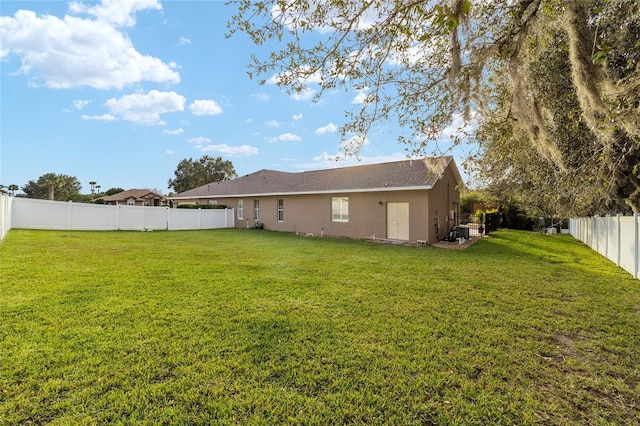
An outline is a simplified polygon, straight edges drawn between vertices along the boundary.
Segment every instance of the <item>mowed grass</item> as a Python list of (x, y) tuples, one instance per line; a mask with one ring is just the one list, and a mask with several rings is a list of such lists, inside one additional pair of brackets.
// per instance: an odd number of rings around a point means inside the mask
[(502, 230), (464, 250), (404, 247), (341, 239), (299, 237), (291, 234), (236, 229), (180, 232), (63, 232), (11, 230), (0, 246), (0, 424), (108, 424), (439, 424), (637, 424), (640, 412), (640, 282), (572, 238)]

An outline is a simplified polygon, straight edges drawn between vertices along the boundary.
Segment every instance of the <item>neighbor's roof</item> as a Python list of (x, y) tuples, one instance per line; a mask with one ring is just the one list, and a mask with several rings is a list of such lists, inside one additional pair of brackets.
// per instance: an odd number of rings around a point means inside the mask
[(388, 191), (416, 189), (430, 189), (441, 177), (447, 166), (451, 165), (457, 181), (461, 184), (462, 180), (452, 156), (445, 156), (348, 167), (293, 173), (268, 170), (264, 169), (232, 180), (211, 183), (168, 197), (174, 199), (204, 198), (291, 194), (299, 194)]
[(104, 202), (124, 201), (130, 198), (133, 198), (137, 200), (144, 200), (145, 196), (149, 196), (146, 198), (157, 198), (163, 199), (167, 198), (163, 195), (155, 192), (148, 189), (132, 189), (124, 191), (109, 196), (103, 197)]

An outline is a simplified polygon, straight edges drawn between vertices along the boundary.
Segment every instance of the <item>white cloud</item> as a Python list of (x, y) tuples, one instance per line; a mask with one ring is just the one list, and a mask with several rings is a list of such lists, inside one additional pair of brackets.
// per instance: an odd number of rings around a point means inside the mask
[(443, 39), (441, 44), (433, 40), (429, 43), (416, 42), (407, 49), (393, 52), (386, 62), (390, 65), (395, 66), (406, 66), (406, 67), (418, 64), (423, 64), (430, 67), (433, 63), (433, 58), (440, 56), (435, 46), (444, 45), (447, 41)]
[(369, 87), (365, 87), (364, 89), (358, 91), (358, 93), (354, 99), (352, 100), (352, 104), (358, 105), (366, 103), (365, 102), (367, 97), (367, 93), (366, 93), (369, 89)]
[(223, 111), (221, 107), (218, 103), (213, 100), (194, 100), (189, 106), (189, 110), (195, 115), (217, 115), (222, 113)]
[(78, 14), (82, 13), (94, 16), (98, 22), (105, 22), (117, 26), (123, 26), (130, 27), (134, 26), (136, 22), (134, 13), (143, 10), (150, 9), (161, 10), (162, 7), (158, 0), (104, 0), (99, 3), (90, 7), (81, 2), (73, 2), (69, 4), (69, 8), (70, 12)]
[(229, 146), (226, 144), (217, 144), (215, 145), (207, 145), (195, 146), (202, 152), (213, 152), (230, 155), (237, 155), (250, 156), (258, 154), (259, 152), (258, 148), (248, 145), (233, 146)]
[(160, 121), (160, 114), (179, 111), (183, 111), (186, 99), (175, 92), (161, 92), (156, 90), (152, 90), (145, 94), (137, 94), (125, 95), (118, 99), (114, 98), (109, 99), (105, 104), (112, 114), (119, 117), (124, 120), (147, 125), (163, 125), (164, 121)]
[(269, 127), (280, 127), (280, 123), (276, 120), (272, 120), (265, 122), (265, 126), (266, 125)]
[(336, 132), (338, 128), (336, 125), (331, 122), (325, 126), (318, 128), (315, 132), (317, 135), (321, 135), (329, 133)]
[[(322, 74), (320, 71), (316, 71), (310, 75), (305, 78), (298, 77), (294, 78), (300, 83), (309, 84), (320, 84), (322, 81)], [(283, 81), (291, 80), (291, 74), (285, 73), (279, 73), (272, 76), (266, 80), (266, 83), (276, 85), (280, 82)], [(301, 73), (310, 68), (306, 67), (299, 67), (299, 71), (296, 72)]]
[(289, 142), (300, 141), (301, 137), (295, 134), (289, 133), (285, 133), (270, 139), (269, 142), (276, 142), (280, 141), (281, 142)]
[(367, 146), (370, 142), (368, 138), (358, 135), (353, 135), (348, 139), (341, 142), (341, 149), (347, 152), (354, 152), (365, 146)]
[(90, 100), (74, 100), (73, 103), (75, 109), (77, 110), (81, 110), (87, 107), (91, 102)]
[(263, 93), (259, 93), (254, 95), (257, 100), (263, 102), (267, 102), (270, 100), (271, 96), (268, 94)]
[(301, 113), (297, 114), (294, 114), (292, 118), (297, 121), (302, 119), (303, 118), (303, 114)]
[[(285, 26), (290, 30), (297, 33), (300, 28), (300, 22), (306, 22), (306, 25), (312, 25), (314, 31), (323, 34), (332, 32), (339, 28), (343, 29), (348, 25), (350, 32), (353, 28), (351, 21), (351, 17), (345, 17), (341, 16), (336, 12), (336, 8), (327, 5), (323, 14), (322, 25), (317, 22), (310, 22), (313, 9), (307, 10), (295, 2), (286, 5), (288, 6), (283, 10), (277, 2), (271, 9), (271, 19)], [(377, 7), (375, 6), (366, 8), (358, 18), (356, 25), (357, 30), (366, 30), (387, 17), (393, 11), (388, 8), (384, 8), (385, 4), (392, 5), (396, 3), (390, 2), (383, 2)], [(320, 5), (325, 2), (320, 0)]]
[(180, 37), (179, 40), (179, 44), (182, 45), (186, 45), (191, 44), (191, 40), (185, 37)]
[(346, 155), (342, 153), (331, 154), (324, 150), (320, 155), (313, 157), (311, 161), (306, 163), (301, 163), (294, 165), (295, 169), (302, 170), (314, 170), (341, 167), (355, 166), (369, 164), (374, 164), (398, 161), (406, 160), (410, 158), (406, 155), (401, 153), (394, 153), (389, 155), (367, 156), (358, 156), (360, 157)]
[(171, 150), (167, 150), (164, 152), (168, 155), (174, 155), (175, 153), (175, 151)]
[[(134, 1), (122, 3), (112, 0), (90, 8), (78, 3), (72, 3), (71, 10), (83, 11), (95, 15), (97, 20), (65, 15), (63, 19), (50, 15), (37, 16), (32, 10), (18, 10), (14, 16), (0, 16), (0, 38), (2, 42), (0, 58), (13, 54), (20, 58), (21, 66), (16, 73), (28, 76), (30, 85), (61, 89), (87, 86), (99, 89), (121, 89), (126, 86), (144, 81), (159, 83), (180, 83), (180, 77), (173, 67), (157, 58), (142, 54), (135, 49), (128, 35), (118, 30), (114, 23), (131, 24), (136, 22), (129, 13), (159, 5), (156, 1)], [(114, 17), (106, 20), (107, 12), (116, 11)]]
[(291, 95), (292, 99), (299, 101), (310, 100), (318, 91), (308, 85), (319, 85), (322, 81), (322, 72), (317, 71), (305, 78), (298, 78), (290, 76), (286, 73), (276, 74), (267, 79), (265, 83), (276, 85), (283, 81), (298, 80), (298, 84), (304, 88), (300, 91)]
[(199, 136), (201, 137), (192, 138), (188, 140), (189, 143), (193, 143), (197, 145), (200, 145), (211, 142), (211, 140), (210, 138)]
[(291, 98), (296, 101), (303, 101), (312, 99), (317, 92), (315, 89), (308, 88), (304, 90), (303, 90), (292, 95)]
[(367, 95), (365, 93), (361, 92), (356, 95), (356, 97), (352, 100), (352, 104), (359, 105), (364, 103)]
[(243, 121), (245, 121), (245, 123), (250, 123), (252, 122), (252, 118), (247, 118)]
[(165, 134), (174, 135), (178, 135), (183, 133), (185, 131), (181, 128), (180, 128), (172, 130), (166, 129), (165, 128), (162, 132)]
[(104, 114), (102, 115), (95, 115), (91, 116), (87, 115), (83, 115), (80, 117), (84, 120), (106, 121), (115, 121), (116, 117), (110, 114)]

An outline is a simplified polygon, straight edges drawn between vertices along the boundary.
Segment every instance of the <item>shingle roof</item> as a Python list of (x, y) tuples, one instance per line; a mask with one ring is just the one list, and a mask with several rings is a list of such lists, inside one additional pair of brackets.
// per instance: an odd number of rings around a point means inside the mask
[(108, 196), (102, 198), (106, 202), (124, 201), (130, 198), (133, 198), (137, 200), (143, 200), (145, 195), (152, 195), (148, 198), (153, 198), (157, 197), (161, 199), (165, 199), (165, 196), (157, 193), (148, 189), (132, 189), (124, 191)]
[(448, 164), (452, 164), (457, 180), (462, 181), (452, 156), (445, 156), (366, 165), (293, 173), (264, 169), (229, 181), (215, 182), (183, 192), (168, 198), (207, 198), (229, 196), (292, 194), (338, 192), (386, 191), (406, 189), (430, 189), (441, 177)]

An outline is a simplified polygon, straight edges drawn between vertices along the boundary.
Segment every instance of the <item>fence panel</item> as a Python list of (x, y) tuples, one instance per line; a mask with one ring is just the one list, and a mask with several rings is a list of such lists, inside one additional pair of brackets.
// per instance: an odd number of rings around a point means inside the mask
[(633, 275), (636, 279), (640, 279), (640, 215), (630, 216), (619, 216), (613, 217), (603, 217), (570, 219), (570, 232), (573, 237), (581, 241)]
[(76, 203), (69, 203), (68, 208), (71, 209), (71, 218), (70, 225), (68, 229), (73, 230), (117, 230), (117, 212), (112, 209), (105, 209), (103, 205)]
[(635, 252), (637, 243), (636, 241), (637, 237), (636, 232), (636, 217), (628, 217), (620, 217), (620, 233), (621, 237), (619, 242), (620, 252), (619, 263), (618, 261), (619, 266), (628, 271), (634, 274), (634, 265), (635, 267), (637, 257)]
[(145, 228), (156, 230), (168, 230), (168, 207), (144, 207), (145, 211)]
[(132, 206), (118, 205), (118, 230), (143, 230), (145, 227), (145, 213), (144, 209), (136, 206)]
[(612, 218), (608, 217), (595, 217), (595, 239), (593, 242), (592, 247), (599, 253), (605, 257), (607, 257), (608, 228), (609, 223)]
[(232, 209), (208, 209), (204, 210), (201, 210), (201, 229), (220, 228), (224, 228), (228, 227), (228, 224), (233, 222), (229, 222), (229, 217), (228, 219), (229, 212), (233, 213)]
[(0, 194), (0, 242), (6, 236), (7, 232), (11, 229), (12, 217), (12, 211), (13, 197), (6, 194)]
[(65, 230), (70, 228), (69, 203), (65, 202), (55, 202), (44, 200), (21, 198), (15, 198), (13, 203), (12, 220), (12, 228), (33, 229), (58, 229)]
[(608, 223), (608, 232), (606, 236), (607, 240), (607, 257), (611, 260), (615, 262), (620, 266), (617, 261), (620, 256), (619, 246), (620, 232), (620, 220), (624, 216), (619, 216), (615, 217), (611, 217)]
[(190, 230), (234, 227), (233, 214), (234, 209), (222, 210), (193, 210), (171, 209), (167, 207), (146, 207), (121, 205), (117, 206), (53, 201), (9, 197), (1, 196), (0, 202), (0, 238), (11, 228), (66, 230), (138, 230), (150, 229), (159, 230)]
[(202, 210), (182, 209), (171, 209), (169, 217), (168, 226), (168, 230), (184, 230), (201, 229), (201, 214)]

